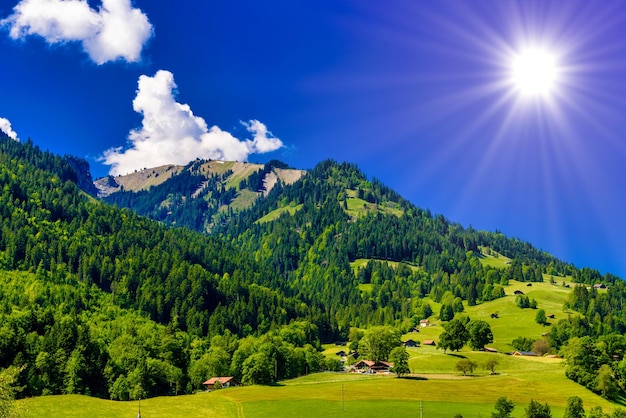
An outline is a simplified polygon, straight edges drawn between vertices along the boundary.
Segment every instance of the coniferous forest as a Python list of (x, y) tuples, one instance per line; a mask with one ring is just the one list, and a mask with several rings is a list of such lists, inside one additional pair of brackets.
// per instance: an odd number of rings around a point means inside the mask
[[(20, 396), (78, 393), (113, 399), (129, 399), (194, 392), (209, 376), (232, 375), (245, 383), (267, 383), (325, 369), (334, 370), (341, 366), (320, 354), (321, 342), (349, 339), (351, 329), (383, 326), (404, 333), (433, 313), (424, 296), (442, 304), (454, 315), (464, 302), (471, 306), (501, 297), (509, 280), (542, 281), (545, 273), (555, 277), (571, 275), (577, 284), (607, 283), (609, 291), (600, 293), (592, 287), (576, 286), (567, 304), (579, 314), (551, 324), (550, 345), (566, 355), (566, 376), (608, 397), (626, 386), (624, 284), (620, 278), (587, 268), (579, 269), (525, 243), (496, 232), (476, 231), (413, 205), (376, 179), (368, 179), (354, 164), (323, 161), (292, 185), (279, 183), (245, 209), (234, 210), (227, 205), (242, 189), (257, 192), (263, 187), (263, 177), (274, 167), (287, 167), (275, 161), (233, 186), (226, 187), (223, 177), (205, 177), (187, 172), (145, 192), (120, 192), (103, 203), (85, 185), (80, 170), (86, 163), (40, 150), (31, 140), (21, 143), (2, 136), (0, 146), (0, 368), (13, 372)], [(512, 259), (506, 268), (494, 268), (479, 261), (484, 249)], [(610, 385), (597, 377), (599, 369), (612, 378)], [(367, 260), (361, 270), (352, 268), (356, 260)], [(159, 206), (166, 197), (170, 203), (166, 212)], [(207, 193), (193, 194), (201, 183)]]

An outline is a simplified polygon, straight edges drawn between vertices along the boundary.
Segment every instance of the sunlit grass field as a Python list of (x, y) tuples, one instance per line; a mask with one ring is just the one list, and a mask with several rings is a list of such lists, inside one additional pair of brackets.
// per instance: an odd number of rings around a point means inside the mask
[[(320, 373), (289, 381), (276, 386), (255, 386), (225, 389), (209, 393), (171, 397), (161, 397), (141, 401), (141, 417), (148, 417), (339, 417), (377, 417), (382, 416), (415, 417), (422, 413), (424, 417), (452, 417), (459, 412), (465, 417), (489, 417), (497, 397), (505, 396), (516, 403), (513, 416), (520, 417), (531, 398), (549, 404), (555, 417), (562, 416), (567, 398), (574, 395), (582, 397), (586, 409), (599, 405), (606, 411), (613, 411), (614, 405), (565, 378), (558, 362), (541, 359), (514, 358), (500, 354), (473, 353), (467, 357), (480, 361), (480, 356), (495, 355), (502, 361), (501, 375), (491, 376), (481, 370), (475, 376), (463, 378), (456, 374), (450, 374), (449, 367), (459, 358), (440, 353), (427, 353), (424, 357), (412, 351), (411, 367), (415, 368), (427, 361), (440, 357), (426, 368), (433, 372), (447, 372), (437, 376), (427, 376), (426, 380), (385, 376), (368, 376), (343, 373)], [(136, 417), (139, 406), (138, 402), (115, 402), (74, 395), (37, 397), (19, 402), (28, 417)]]
[[(457, 413), (465, 417), (489, 417), (498, 398), (504, 395), (517, 405), (512, 416), (520, 418), (531, 399), (550, 405), (554, 417), (562, 417), (568, 396), (581, 396), (587, 411), (599, 405), (607, 412), (612, 411), (616, 406), (566, 378), (562, 359), (512, 356), (502, 353), (513, 350), (511, 341), (520, 336), (537, 339), (549, 329), (535, 322), (536, 310), (517, 308), (513, 291), (520, 290), (537, 301), (538, 307), (555, 316), (554, 322), (576, 313), (564, 311), (563, 306), (571, 289), (561, 285), (563, 278), (558, 278), (556, 286), (547, 282), (528, 284), (513, 281), (505, 289), (506, 297), (471, 307), (465, 306), (464, 314), (473, 319), (484, 319), (491, 325), (495, 340), (490, 346), (496, 348), (500, 353), (475, 352), (466, 347), (459, 352), (447, 353), (430, 346), (408, 349), (412, 376), (405, 378), (344, 373), (319, 373), (284, 382), (274, 386), (251, 386), (173, 397), (160, 397), (141, 401), (141, 418), (160, 417), (374, 417), (384, 416), (407, 417), (452, 417)], [(18, 401), (19, 406), (27, 417), (137, 417), (139, 402), (117, 402), (75, 395), (41, 397)], [(430, 301), (434, 313), (430, 320), (433, 325), (401, 336), (404, 341), (410, 338), (421, 342), (429, 338), (437, 341), (443, 328), (438, 318), (440, 305)], [(460, 358), (467, 358), (478, 364), (472, 375), (465, 378), (454, 368)], [(492, 376), (483, 366), (488, 358), (497, 358), (496, 376)], [(332, 357), (346, 346), (325, 345), (325, 354)], [(499, 318), (490, 318), (496, 311)]]

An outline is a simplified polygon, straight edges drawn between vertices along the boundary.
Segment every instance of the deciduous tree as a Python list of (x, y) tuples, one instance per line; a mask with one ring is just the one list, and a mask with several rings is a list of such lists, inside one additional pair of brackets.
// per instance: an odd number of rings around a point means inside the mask
[(448, 349), (455, 351), (459, 351), (467, 342), (470, 336), (468, 331), (462, 321), (454, 319), (444, 326), (445, 331), (440, 334), (439, 344), (437, 348), (443, 348), (444, 352)]
[(468, 326), (469, 336), (469, 344), (472, 349), (477, 350), (483, 349), (489, 343), (493, 342), (493, 335), (490, 326), (486, 321), (482, 320), (475, 320), (470, 322)]
[(392, 372), (396, 373), (399, 378), (401, 375), (410, 373), (408, 361), (409, 359), (409, 355), (405, 348), (406, 347), (395, 347), (391, 352), (389, 357), (389, 361), (393, 363)]
[(459, 361), (458, 361), (455, 366), (456, 370), (461, 371), (465, 377), (468, 373), (472, 374), (474, 370), (477, 365), (476, 363), (468, 359), (463, 359)]
[(496, 373), (496, 368), (499, 364), (499, 362), (496, 358), (492, 357), (490, 358), (489, 358), (485, 361), (484, 366), (485, 369), (490, 371), (491, 375), (495, 375)]

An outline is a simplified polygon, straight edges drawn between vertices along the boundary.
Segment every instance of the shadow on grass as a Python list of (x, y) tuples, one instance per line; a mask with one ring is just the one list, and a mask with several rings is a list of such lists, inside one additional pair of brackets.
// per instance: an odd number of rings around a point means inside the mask
[(626, 396), (624, 393), (620, 393), (609, 397), (608, 399), (612, 402), (613, 402), (622, 406), (626, 406)]
[(409, 380), (416, 380), (420, 381), (429, 380), (425, 377), (421, 376), (401, 376), (398, 378)]
[(447, 355), (455, 357), (460, 358), (466, 359), (467, 357), (463, 355), (459, 354), (449, 353), (447, 353)]
[(268, 385), (268, 386), (273, 387), (281, 387), (285, 386), (285, 385), (279, 382), (273, 382), (269, 384)]

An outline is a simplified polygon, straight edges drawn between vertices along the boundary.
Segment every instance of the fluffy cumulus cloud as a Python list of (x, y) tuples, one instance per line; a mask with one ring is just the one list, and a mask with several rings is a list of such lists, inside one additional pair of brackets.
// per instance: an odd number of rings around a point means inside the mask
[(194, 115), (189, 105), (178, 103), (174, 95), (176, 86), (172, 72), (161, 70), (152, 77), (143, 75), (139, 78), (137, 94), (133, 102), (133, 109), (144, 116), (141, 128), (131, 131), (128, 138), (130, 145), (127, 149), (113, 148), (106, 151), (102, 157), (104, 163), (111, 166), (110, 175), (125, 174), (146, 167), (153, 167), (168, 164), (185, 164), (197, 158), (208, 159), (245, 161), (251, 153), (267, 153), (281, 148), (283, 144), (281, 140), (273, 136), (264, 124), (256, 120), (241, 123), (253, 137), (249, 139), (239, 139), (216, 126), (209, 127), (203, 118)]
[(0, 131), (7, 135), (8, 137), (13, 139), (14, 140), (19, 140), (16, 133), (12, 129), (10, 121), (6, 118), (0, 117)]
[(153, 34), (153, 28), (145, 14), (139, 9), (132, 7), (130, 0), (103, 0), (98, 10), (93, 10), (85, 0), (22, 0), (15, 6), (11, 15), (0, 22), (9, 29), (10, 36), (14, 39), (22, 39), (30, 35), (39, 35), (51, 44), (69, 42), (81, 42), (84, 49), (93, 61), (99, 64), (120, 59), (135, 63), (140, 60), (143, 46)]

